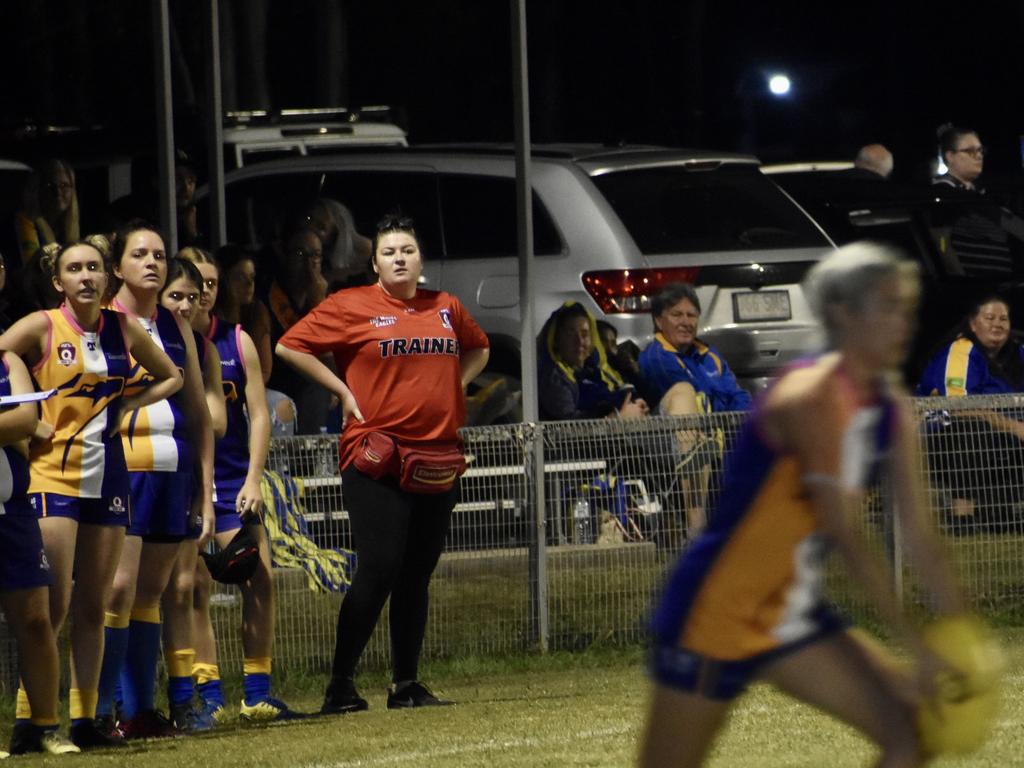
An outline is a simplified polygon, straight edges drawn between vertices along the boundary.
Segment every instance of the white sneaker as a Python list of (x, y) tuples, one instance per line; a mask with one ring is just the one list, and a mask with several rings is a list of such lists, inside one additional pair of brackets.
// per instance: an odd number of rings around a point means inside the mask
[(55, 731), (47, 731), (42, 735), (41, 740), (43, 751), (50, 754), (59, 755), (78, 753), (82, 751), (75, 745)]

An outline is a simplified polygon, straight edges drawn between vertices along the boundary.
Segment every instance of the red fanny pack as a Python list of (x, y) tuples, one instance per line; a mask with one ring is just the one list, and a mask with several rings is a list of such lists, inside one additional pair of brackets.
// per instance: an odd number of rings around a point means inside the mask
[(404, 445), (381, 433), (373, 432), (367, 434), (353, 460), (356, 469), (376, 480), (388, 475), (397, 476), (401, 489), (408, 492), (433, 494), (446, 492), (452, 488), (456, 479), (464, 473), (466, 465), (460, 442), (440, 442), (409, 445)]

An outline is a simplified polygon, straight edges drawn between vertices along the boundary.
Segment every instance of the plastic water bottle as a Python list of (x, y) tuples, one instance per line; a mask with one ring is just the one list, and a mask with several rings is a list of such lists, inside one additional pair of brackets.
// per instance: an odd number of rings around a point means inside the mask
[(581, 544), (589, 544), (594, 542), (589, 500), (584, 499), (580, 499), (575, 502), (573, 509), (574, 526), (576, 543)]

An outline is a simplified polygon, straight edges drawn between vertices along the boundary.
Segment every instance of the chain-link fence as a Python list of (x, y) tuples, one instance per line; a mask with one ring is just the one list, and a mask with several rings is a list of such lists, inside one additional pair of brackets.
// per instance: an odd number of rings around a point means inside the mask
[[(524, 424), (464, 429), (468, 463), (445, 552), (433, 580), (425, 657), (434, 658), (580, 648), (595, 642), (642, 641), (651, 598), (669, 566), (686, 542), (687, 527), (698, 525), (716, 502), (724, 459), (743, 419), (742, 413), (701, 417)], [(920, 471), (930, 485), (936, 517), (974, 606), (1006, 623), (1024, 618), (1024, 397), (999, 397), (916, 400), (917, 421), (923, 449)], [(351, 550), (351, 537), (338, 474), (336, 437), (275, 438), (269, 457), (264, 497), (275, 512), (270, 526), (278, 561), (301, 566), (276, 569), (278, 618), (274, 664), (279, 668), (322, 671), (330, 664), (342, 591), (335, 591), (356, 565), (330, 550)], [(882, 483), (866, 496), (863, 519), (864, 528), (896, 565), (897, 588), (914, 601), (918, 595)], [(218, 587), (212, 608), (223, 668), (240, 668), (240, 598), (234, 588)], [(863, 618), (868, 608), (835, 566), (828, 577), (832, 596), (846, 611)], [(388, 663), (387, 621), (382, 621), (364, 656), (364, 664), (380, 668)], [(0, 679), (8, 678), (14, 660), (9, 641), (0, 646)]]

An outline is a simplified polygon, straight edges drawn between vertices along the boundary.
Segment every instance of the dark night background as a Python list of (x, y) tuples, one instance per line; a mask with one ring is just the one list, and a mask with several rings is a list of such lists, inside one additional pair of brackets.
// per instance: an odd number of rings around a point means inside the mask
[[(976, 128), (991, 151), (986, 163), (989, 176), (1019, 174), (1024, 116), (1018, 83), (1024, 82), (1024, 4), (1018, 2), (962, 3), (769, 3), (650, 0), (591, 2), (557, 0), (528, 3), (532, 130), (535, 142), (575, 140), (656, 143), (753, 152), (766, 161), (849, 158), (861, 144), (879, 140), (895, 152), (898, 177), (922, 177), (934, 151), (936, 126), (948, 120)], [(399, 109), (412, 142), (512, 140), (509, 4), (503, 0), (345, 2), (341, 0), (262, 0), (231, 3), (240, 16), (265, 12), (268, 20), (266, 65), (269, 107), (323, 105), (325, 80), (334, 83), (332, 99), (353, 105), (387, 103)], [(150, 3), (142, 0), (17, 0), (2, 3), (0, 37), (4, 71), (3, 155), (28, 157), (38, 148), (10, 141), (11, 129), (27, 121), (67, 125), (102, 125), (85, 146), (139, 152), (154, 142)], [(174, 84), (178, 144), (201, 152), (203, 0), (172, 0), (171, 9), (181, 54)], [(765, 72), (785, 71), (793, 81), (793, 95), (781, 100), (767, 95)], [(324, 26), (332, 26), (336, 65), (323, 64)], [(182, 65), (188, 68), (195, 93), (190, 96)]]

